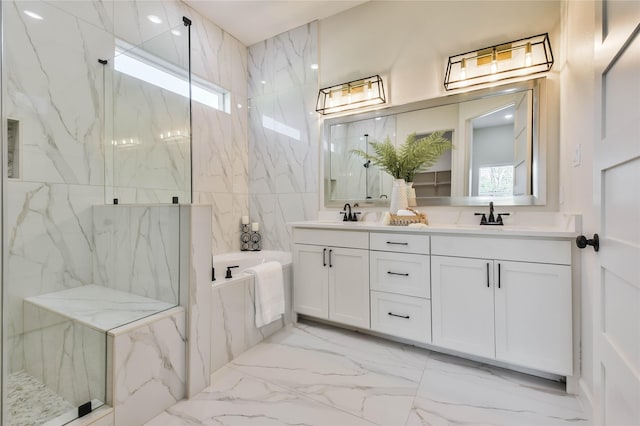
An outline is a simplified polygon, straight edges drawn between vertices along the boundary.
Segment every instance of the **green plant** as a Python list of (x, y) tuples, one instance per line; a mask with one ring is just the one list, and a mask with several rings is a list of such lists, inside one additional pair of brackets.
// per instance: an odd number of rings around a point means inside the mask
[(443, 137), (444, 131), (436, 131), (424, 137), (417, 139), (415, 132), (407, 136), (405, 142), (401, 145), (397, 147), (392, 143), (388, 136), (384, 142), (377, 142), (373, 141), (369, 143), (373, 150), (373, 154), (369, 154), (361, 149), (355, 149), (350, 152), (372, 162), (373, 164), (392, 176), (396, 179), (404, 179), (407, 181), (412, 181), (416, 173), (427, 169), (437, 162), (441, 155), (448, 150), (454, 148), (450, 141)]

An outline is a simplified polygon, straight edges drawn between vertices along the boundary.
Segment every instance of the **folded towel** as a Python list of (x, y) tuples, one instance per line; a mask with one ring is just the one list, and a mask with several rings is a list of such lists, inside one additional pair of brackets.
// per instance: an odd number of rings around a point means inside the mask
[(284, 288), (282, 268), (280, 262), (268, 262), (248, 268), (244, 272), (255, 275), (255, 323), (258, 328), (277, 320), (285, 311)]

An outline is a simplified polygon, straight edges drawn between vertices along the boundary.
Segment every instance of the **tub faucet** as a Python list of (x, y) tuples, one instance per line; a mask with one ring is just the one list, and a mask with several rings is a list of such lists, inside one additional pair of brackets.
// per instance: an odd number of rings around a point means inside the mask
[(232, 276), (231, 269), (234, 268), (238, 268), (239, 266), (240, 265), (237, 265), (233, 266), (228, 266), (226, 271), (225, 278), (228, 279), (233, 278)]

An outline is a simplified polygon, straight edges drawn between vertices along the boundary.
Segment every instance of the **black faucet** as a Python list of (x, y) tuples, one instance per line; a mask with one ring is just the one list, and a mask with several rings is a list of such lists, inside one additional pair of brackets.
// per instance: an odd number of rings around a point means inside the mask
[[(346, 203), (343, 207), (343, 211), (339, 213), (342, 214), (344, 214), (343, 221), (351, 221), (352, 219), (351, 205), (348, 203)], [(348, 208), (348, 212), (347, 210)]]
[(485, 213), (475, 213), (475, 215), (482, 215), (480, 225), (504, 225), (503, 221), (502, 216), (507, 216), (511, 213), (498, 213), (496, 219), (494, 216), (494, 206), (493, 202), (490, 202), (489, 207), (489, 216), (488, 220)]
[[(343, 211), (338, 214), (344, 214), (343, 219), (343, 221), (357, 221), (357, 215), (362, 213), (360, 212), (352, 212), (351, 204), (347, 203), (343, 206)], [(354, 207), (359, 207), (358, 203), (354, 203)]]
[(227, 279), (232, 278), (231, 268), (237, 268), (240, 266), (238, 265), (235, 266), (228, 266), (226, 271), (225, 278)]

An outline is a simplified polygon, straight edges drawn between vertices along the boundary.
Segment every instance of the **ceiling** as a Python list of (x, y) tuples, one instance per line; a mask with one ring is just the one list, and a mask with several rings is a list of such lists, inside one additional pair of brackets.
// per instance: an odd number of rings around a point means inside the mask
[(203, 0), (182, 0), (188, 5), (206, 17), (236, 38), (246, 46), (249, 46), (310, 22), (331, 16), (366, 2), (368, 0), (331, 0), (327, 1), (307, 0), (278, 1), (266, 0), (251, 1), (237, 0), (233, 1)]

